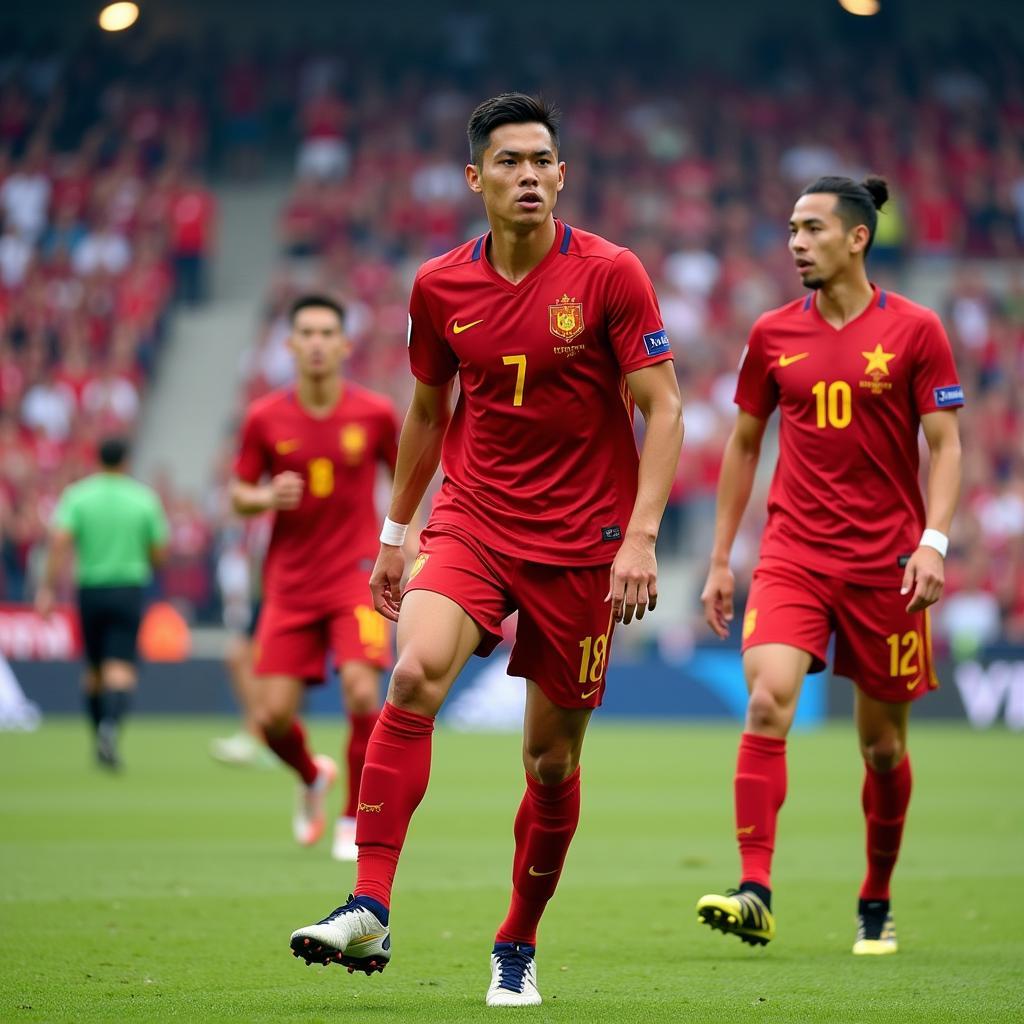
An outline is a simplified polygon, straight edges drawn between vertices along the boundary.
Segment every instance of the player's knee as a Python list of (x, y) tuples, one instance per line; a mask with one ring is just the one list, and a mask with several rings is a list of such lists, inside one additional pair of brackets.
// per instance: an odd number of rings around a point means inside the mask
[(260, 729), (266, 736), (282, 736), (290, 729), (293, 719), (292, 710), (272, 705), (265, 705), (257, 710), (256, 719)]
[(379, 673), (369, 665), (355, 667), (344, 667), (341, 676), (345, 708), (350, 714), (363, 715), (371, 713), (379, 708)]
[(791, 709), (769, 688), (754, 686), (748, 699), (747, 714), (747, 729), (757, 733), (785, 733), (788, 729)]
[(399, 660), (392, 673), (388, 697), (391, 703), (399, 708), (420, 713), (433, 713), (435, 701), (434, 687), (430, 676), (421, 660), (404, 654)]
[(861, 742), (862, 754), (866, 764), (874, 771), (880, 773), (887, 773), (898, 766), (905, 753), (904, 746), (897, 734)]
[(577, 767), (575, 760), (569, 750), (555, 749), (532, 749), (528, 747), (524, 751), (524, 767), (529, 774), (543, 785), (557, 785), (569, 777)]

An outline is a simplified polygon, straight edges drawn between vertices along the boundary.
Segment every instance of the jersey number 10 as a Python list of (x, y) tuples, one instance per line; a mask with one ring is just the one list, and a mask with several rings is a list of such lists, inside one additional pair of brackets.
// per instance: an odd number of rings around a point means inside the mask
[(846, 381), (836, 381), (829, 384), (822, 380), (812, 386), (812, 392), (816, 400), (816, 423), (819, 430), (829, 426), (839, 429), (847, 428), (852, 418), (852, 394), (850, 386)]

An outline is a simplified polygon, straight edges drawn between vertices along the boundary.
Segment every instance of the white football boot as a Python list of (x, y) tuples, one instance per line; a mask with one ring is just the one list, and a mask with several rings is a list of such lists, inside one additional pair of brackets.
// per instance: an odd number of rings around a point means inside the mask
[(356, 823), (354, 818), (346, 817), (340, 817), (336, 820), (331, 852), (333, 860), (347, 862), (356, 862), (358, 855), (358, 849), (355, 842), (356, 830)]
[(349, 974), (358, 969), (369, 975), (376, 971), (381, 972), (390, 960), (391, 951), (390, 929), (366, 903), (373, 903), (364, 897), (350, 896), (348, 902), (317, 923), (297, 930), (291, 934), (290, 945), (294, 956), (303, 958), (308, 965), (314, 963), (330, 964), (335, 963), (348, 968)]
[(491, 955), (491, 982), (486, 995), (486, 1006), (528, 1006), (542, 1004), (542, 999), (537, 986), (535, 959), (535, 947), (519, 943), (505, 942), (496, 942)]

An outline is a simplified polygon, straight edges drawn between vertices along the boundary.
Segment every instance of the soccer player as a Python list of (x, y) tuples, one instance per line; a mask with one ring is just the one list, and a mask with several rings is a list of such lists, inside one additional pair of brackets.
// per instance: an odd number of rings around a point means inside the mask
[(74, 555), (79, 607), (86, 658), (83, 686), (86, 710), (94, 731), (97, 763), (115, 771), (121, 764), (116, 743), (137, 683), (137, 641), (145, 589), (152, 577), (152, 568), (165, 560), (169, 528), (158, 494), (128, 475), (129, 447), (121, 438), (108, 438), (99, 447), (100, 471), (69, 486), (61, 496), (53, 516), (48, 556), (36, 598), (36, 608), (45, 618), (53, 610), (55, 589), (69, 559)]
[(338, 773), (333, 758), (312, 755), (298, 717), (305, 685), (323, 683), (327, 653), (334, 653), (350, 725), (347, 747), (348, 799), (336, 826), (332, 854), (340, 860), (355, 860), (354, 816), (366, 747), (378, 714), (380, 671), (390, 663), (390, 626), (368, 603), (367, 580), (377, 545), (373, 495), (378, 465), (395, 468), (398, 420), (389, 400), (342, 378), (341, 366), (351, 347), (344, 332), (344, 308), (329, 296), (305, 295), (292, 304), (289, 344), (296, 364), (296, 387), (273, 392), (254, 403), (245, 417), (231, 492), (234, 508), (241, 515), (256, 515), (273, 509), (275, 517), (264, 567), (263, 600), (256, 633), (259, 718), (268, 747), (300, 777), (299, 797), (293, 824), (296, 841), (303, 845), (316, 844), (325, 829), (325, 795)]
[[(398, 623), (398, 657), (386, 702), (368, 748), (357, 819), (358, 875), (353, 897), (318, 924), (293, 932), (291, 949), (308, 961), (334, 962), (369, 973), (384, 968), (391, 955), (389, 918), (393, 880), (409, 822), (427, 787), (434, 718), (456, 676), (472, 654), (487, 655), (501, 639), (501, 621), (518, 609), (518, 626), (508, 672), (528, 679), (523, 739), (526, 792), (516, 818), (511, 906), (494, 939), (488, 1006), (540, 1004), (534, 960), (538, 922), (558, 882), (580, 810), (580, 752), (590, 714), (601, 703), (613, 626), (655, 607), (657, 592), (655, 542), (682, 440), (681, 402), (654, 290), (637, 258), (628, 250), (554, 219), (553, 208), (564, 181), (556, 111), (534, 98), (511, 92), (477, 106), (468, 123), (471, 161), (466, 168), (468, 187), (482, 198), (490, 231), (423, 265), (414, 282), (410, 304), (410, 361), (417, 384), (402, 431), (393, 494), (371, 583), (377, 609)], [(440, 460), (445, 473), (404, 592), (401, 538)], [(648, 428), (639, 459), (633, 432), (634, 405), (639, 406)], [(452, 412), (452, 390), (456, 375), (461, 391)]]
[[(768, 519), (742, 625), (742, 651), (749, 698), (735, 778), (735, 816), (741, 863), (739, 890), (705, 896), (696, 904), (700, 921), (752, 944), (765, 944), (775, 936), (770, 873), (778, 814), (786, 794), (786, 741), (804, 676), (824, 669), (830, 635), (835, 634), (834, 670), (855, 681), (855, 718), (865, 769), (862, 798), (867, 834), (867, 872), (860, 890), (855, 954), (894, 954), (898, 946), (890, 906), (890, 881), (897, 858), (911, 791), (907, 733), (910, 704), (935, 687), (927, 610), (941, 595), (948, 532), (960, 488), (960, 450), (956, 410), (964, 401), (949, 343), (936, 314), (870, 282), (864, 264), (888, 190), (884, 180), (823, 177), (807, 187), (795, 204), (789, 226), (789, 248), (808, 296), (763, 315), (754, 325), (742, 357), (735, 399), (740, 410), (722, 462), (718, 489), (715, 539), (702, 599), (708, 625), (724, 639), (733, 616), (734, 579), (729, 567), (730, 550), (750, 494), (767, 420), (777, 406), (780, 410), (779, 458), (768, 499)], [(930, 450), (926, 505), (918, 484), (919, 426)]]

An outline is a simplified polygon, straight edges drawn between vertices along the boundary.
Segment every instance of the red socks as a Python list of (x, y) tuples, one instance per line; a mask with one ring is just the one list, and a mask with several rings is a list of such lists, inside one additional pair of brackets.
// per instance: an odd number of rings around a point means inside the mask
[(388, 908), (396, 868), (412, 815), (425, 793), (429, 776), (434, 719), (398, 708), (385, 702), (367, 746), (357, 809), (356, 842), (359, 848), (355, 895), (368, 895)]
[(785, 799), (787, 783), (785, 752), (786, 740), (744, 732), (741, 738), (734, 785), (737, 839), (739, 844), (741, 861), (740, 882), (752, 882), (770, 889), (770, 876), (778, 813)]
[(527, 773), (527, 787), (514, 824), (515, 848), (513, 871), (513, 890), (509, 911), (496, 936), (496, 942), (514, 942), (535, 945), (537, 928), (547, 902), (554, 894), (568, 849), (578, 823), (580, 811), (580, 772), (578, 768), (571, 776), (557, 785), (545, 786)]
[(282, 761), (293, 769), (307, 786), (315, 781), (318, 771), (307, 744), (305, 730), (296, 718), (285, 732), (278, 734), (273, 734), (265, 730), (264, 735), (267, 745)]
[[(778, 813), (786, 796), (786, 740), (744, 733), (741, 739), (735, 781), (736, 826), (741, 858), (741, 880), (771, 888), (770, 874)], [(912, 777), (909, 755), (888, 773), (880, 773), (866, 766), (862, 798), (867, 825), (867, 873), (859, 897), (865, 900), (888, 900), (890, 879), (897, 859), (912, 786)]]
[(890, 896), (890, 881), (899, 852), (906, 813), (912, 789), (912, 775), (909, 755), (905, 755), (898, 765), (889, 772), (881, 773), (866, 765), (862, 797), (862, 804), (866, 819), (867, 873), (860, 892), (860, 898), (864, 900), (888, 900)]
[(348, 773), (348, 794), (342, 813), (345, 817), (354, 818), (356, 814), (361, 777), (369, 740), (379, 713), (375, 711), (368, 714), (356, 715), (349, 715), (350, 731), (345, 754)]

